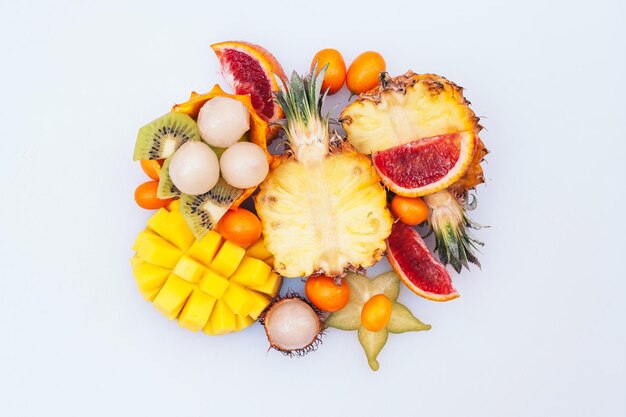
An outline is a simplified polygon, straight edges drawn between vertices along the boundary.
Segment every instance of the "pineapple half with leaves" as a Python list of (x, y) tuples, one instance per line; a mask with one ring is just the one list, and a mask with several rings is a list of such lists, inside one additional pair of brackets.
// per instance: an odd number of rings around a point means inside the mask
[(288, 85), (282, 84), (275, 98), (287, 117), (281, 122), (288, 141), (289, 151), (279, 159), (262, 185), (255, 201), (257, 212), (262, 221), (266, 248), (275, 256), (275, 271), (284, 276), (298, 277), (321, 273), (331, 276), (342, 275), (345, 271), (368, 267), (380, 260), (386, 250), (385, 240), (391, 232), (392, 218), (386, 207), (386, 193), (368, 157), (355, 151), (335, 133), (331, 137), (327, 117), (322, 116), (323, 96), (320, 91), (325, 70), (316, 75), (315, 67), (312, 72), (302, 77), (294, 72)]
[(437, 242), (436, 250), (443, 264), (450, 263), (457, 272), (469, 262), (480, 265), (473, 251), (480, 243), (471, 237), (466, 229), (481, 227), (467, 217), (466, 210), (474, 208), (477, 201), (468, 193), (484, 180), (481, 163), (488, 152), (478, 135), (482, 128), (477, 117), (470, 107), (470, 102), (463, 96), (463, 88), (443, 77), (433, 74), (416, 74), (410, 71), (405, 74), (392, 78), (386, 73), (381, 73), (381, 85), (362, 94), (342, 111), (340, 120), (346, 132), (348, 141), (360, 152), (372, 154), (423, 139), (447, 134), (468, 133), (476, 137), (473, 156), (464, 174), (447, 188), (422, 197), (429, 207), (429, 224)]

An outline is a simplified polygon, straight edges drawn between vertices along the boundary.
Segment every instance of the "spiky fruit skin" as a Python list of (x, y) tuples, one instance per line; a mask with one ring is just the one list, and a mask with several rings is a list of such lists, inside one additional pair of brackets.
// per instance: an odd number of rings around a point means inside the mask
[(469, 166), (462, 177), (449, 187), (448, 190), (455, 195), (462, 196), (470, 190), (474, 189), (480, 184), (484, 183), (484, 179), (483, 170), (481, 164), (485, 157), (489, 152), (480, 138), (476, 137), (476, 147), (472, 159)]
[(435, 236), (436, 242), (436, 249), (441, 262), (445, 265), (449, 263), (459, 273), (464, 266), (468, 269), (470, 262), (480, 267), (480, 263), (473, 252), (481, 243), (470, 236), (467, 229), (472, 228), (477, 229), (481, 227), (466, 216), (465, 210), (458, 197), (445, 190), (423, 197), (429, 208), (429, 224)]
[[(488, 152), (478, 135), (482, 128), (476, 115), (470, 108), (470, 102), (463, 96), (463, 88), (443, 77), (433, 74), (416, 74), (410, 71), (405, 74), (392, 78), (385, 74), (381, 77), (381, 85), (359, 96), (357, 100), (344, 109), (340, 118), (350, 143), (359, 151), (368, 154), (373, 154), (398, 146), (432, 137), (457, 133), (475, 136), (473, 155), (469, 161), (445, 187), (435, 187), (422, 194), (429, 208), (429, 224), (436, 237), (437, 243), (436, 250), (443, 265), (450, 263), (457, 272), (470, 262), (480, 265), (472, 250), (481, 243), (470, 237), (466, 228), (480, 228), (466, 216), (465, 209), (468, 205), (468, 192), (484, 181), (480, 163)], [(399, 195), (414, 195), (395, 188)]]
[(383, 78), (380, 86), (360, 95), (358, 99), (343, 110), (340, 117), (349, 141), (358, 152), (369, 154), (420, 139), (451, 133), (471, 132), (477, 134), (480, 130), (479, 119), (470, 108), (469, 103), (463, 96), (463, 89), (445, 78), (434, 74), (416, 74), (411, 71), (393, 78)]
[(368, 157), (349, 150), (336, 150), (316, 163), (305, 163), (286, 157), (278, 167), (273, 170), (262, 185), (256, 200), (256, 209), (262, 221), (266, 247), (275, 257), (274, 269), (280, 274), (289, 277), (307, 276), (317, 272), (332, 276), (340, 275), (347, 269), (370, 267), (383, 257), (385, 249), (385, 238), (391, 233), (392, 219), (386, 207), (386, 194)]

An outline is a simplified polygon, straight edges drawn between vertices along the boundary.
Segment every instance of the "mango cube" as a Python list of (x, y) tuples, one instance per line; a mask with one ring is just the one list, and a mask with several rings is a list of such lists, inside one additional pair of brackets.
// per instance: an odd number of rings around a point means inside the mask
[(172, 271), (174, 274), (183, 278), (190, 282), (198, 282), (202, 277), (205, 271), (205, 267), (191, 258), (185, 255), (186, 256), (182, 256)]
[(196, 240), (188, 251), (187, 255), (202, 263), (205, 267), (209, 267), (222, 242), (222, 238), (220, 234), (214, 231), (209, 231), (200, 241)]
[(275, 264), (275, 259), (272, 255), (272, 257), (265, 259), (264, 262), (268, 264), (271, 268), (274, 268)]
[(233, 332), (237, 330), (235, 315), (223, 300), (217, 300), (210, 317), (210, 334), (215, 335), (220, 335)]
[(137, 257), (146, 262), (159, 266), (170, 268), (174, 267), (182, 255), (181, 251), (159, 236), (154, 235), (146, 232), (141, 232), (138, 236), (134, 246), (137, 253)]
[(245, 288), (237, 284), (231, 282), (224, 294), (222, 298), (228, 305), (235, 314), (244, 316), (249, 314), (250, 310), (253, 305), (254, 301), (249, 291)]
[(217, 254), (211, 263), (209, 267), (224, 277), (229, 277), (234, 273), (245, 254), (245, 249), (229, 241), (225, 241)]
[(147, 224), (149, 229), (157, 233), (158, 233), (159, 228), (161, 223), (168, 217), (169, 213), (166, 209), (162, 208), (161, 208), (156, 212), (148, 219)]
[(256, 320), (271, 302), (270, 298), (266, 296), (255, 291), (249, 291), (250, 294), (253, 300), (253, 303), (248, 314), (252, 319)]
[(230, 281), (247, 286), (256, 286), (263, 285), (267, 280), (271, 271), (271, 267), (263, 261), (249, 256), (244, 256), (238, 268), (230, 278)]
[(210, 318), (202, 329), (205, 334), (210, 336), (214, 336), (217, 335), (213, 332), (212, 328), (212, 324)]
[(244, 329), (250, 326), (255, 320), (248, 316), (243, 316), (237, 315), (236, 318), (236, 330), (239, 331)]
[(282, 284), (282, 277), (274, 272), (271, 272), (269, 277), (265, 283), (261, 285), (257, 286), (250, 286), (249, 289), (261, 292), (269, 295), (273, 297), (278, 293)]
[(191, 294), (181, 312), (178, 318), (179, 325), (185, 328), (193, 331), (197, 331), (203, 328), (209, 319), (211, 313), (215, 303), (216, 299), (195, 288)]
[(139, 290), (142, 295), (146, 300), (151, 301), (155, 298), (170, 274), (170, 270), (166, 268), (161, 267), (147, 263), (142, 263), (133, 269), (133, 273), (135, 277)]
[(246, 252), (247, 256), (262, 260), (267, 259), (273, 255), (265, 248), (263, 237), (261, 237), (257, 242), (247, 248)]
[(195, 238), (191, 230), (188, 226), (182, 214), (178, 211), (170, 211), (166, 217), (162, 219), (157, 223), (154, 224), (154, 229), (157, 233), (183, 251), (189, 249), (195, 240)]
[(199, 288), (206, 293), (218, 299), (222, 297), (226, 290), (229, 285), (229, 281), (215, 272), (209, 269), (207, 269), (198, 284)]
[(131, 257), (130, 262), (132, 268), (134, 268), (138, 266), (143, 263), (145, 262), (135, 255), (136, 256)]
[(169, 319), (175, 319), (178, 315), (190, 294), (194, 288), (195, 285), (173, 274), (171, 274), (155, 298), (153, 304), (159, 311)]
[(176, 200), (174, 200), (167, 205), (167, 210), (170, 211), (179, 211), (180, 209), (180, 200), (178, 199)]

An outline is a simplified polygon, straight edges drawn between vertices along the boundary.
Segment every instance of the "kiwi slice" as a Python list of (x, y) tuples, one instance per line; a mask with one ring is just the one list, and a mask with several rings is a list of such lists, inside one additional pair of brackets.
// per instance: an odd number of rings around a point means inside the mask
[(170, 177), (169, 172), (169, 167), (172, 157), (168, 157), (164, 162), (161, 171), (157, 192), (157, 197), (160, 199), (166, 199), (179, 196), (181, 195), (181, 191), (174, 185)]
[(184, 143), (191, 140), (200, 140), (200, 134), (196, 123), (189, 115), (181, 113), (170, 112), (162, 116), (141, 128), (139, 131), (135, 146), (133, 158), (135, 161), (140, 160), (151, 160), (164, 159), (170, 156)]
[(243, 192), (243, 190), (233, 187), (225, 182), (223, 178), (220, 178), (217, 183), (211, 190), (204, 194), (200, 195), (195, 195), (181, 194), (180, 205), (180, 209), (182, 214), (195, 236), (199, 241), (206, 233), (214, 228), (217, 223), (233, 203)]

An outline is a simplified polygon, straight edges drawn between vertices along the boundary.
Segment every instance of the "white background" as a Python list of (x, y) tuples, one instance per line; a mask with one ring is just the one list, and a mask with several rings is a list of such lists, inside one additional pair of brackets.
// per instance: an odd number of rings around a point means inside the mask
[[(158, 2), (2, 1), (0, 8), (0, 119), (1, 123), (0, 282), (0, 416), (129, 416), (222, 415), (285, 416), (626, 416), (626, 319), (625, 228), (626, 9), (624, 1), (443, 1), (439, 2), (239, 1)], [(261, 326), (227, 337), (212, 338), (186, 331), (160, 316), (137, 292), (130, 270), (131, 243), (149, 215), (133, 203), (133, 189), (146, 178), (131, 157), (137, 130), (195, 90), (201, 92), (222, 81), (210, 43), (233, 39), (249, 40), (268, 47), (288, 70), (305, 71), (315, 51), (328, 46), (341, 50), (348, 62), (365, 49), (381, 51), (393, 75), (409, 70), (440, 73), (462, 85), (487, 129), (482, 136), (491, 151), (474, 219), (492, 227), (477, 234), (486, 244), (481, 259), (484, 267), (453, 276), (461, 297), (451, 303), (432, 303), (403, 290), (401, 300), (434, 328), (428, 332), (393, 335), (380, 356), (381, 371), (370, 372), (355, 333), (330, 331), (318, 352), (293, 361), (268, 348)]]

